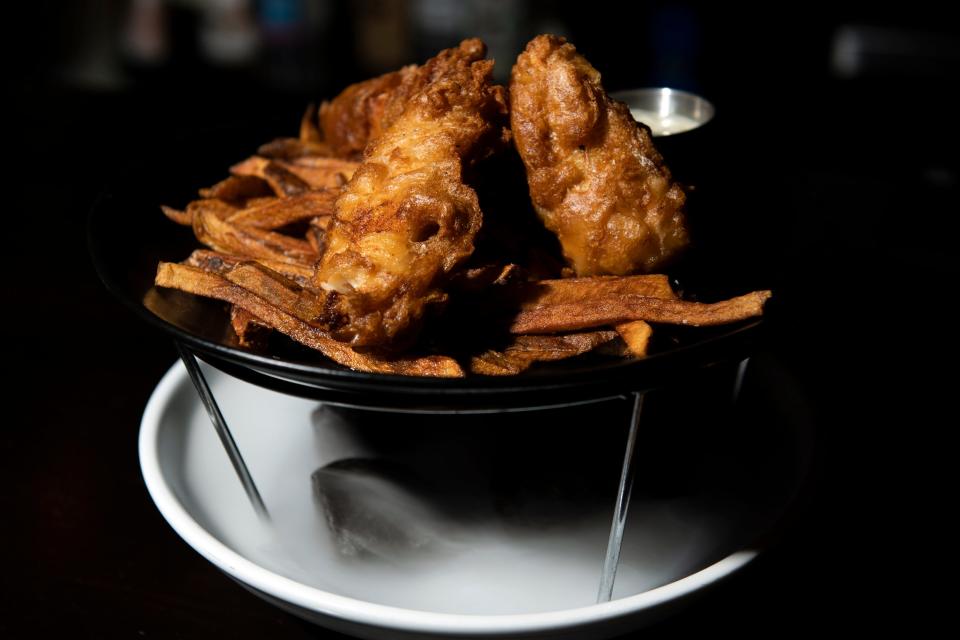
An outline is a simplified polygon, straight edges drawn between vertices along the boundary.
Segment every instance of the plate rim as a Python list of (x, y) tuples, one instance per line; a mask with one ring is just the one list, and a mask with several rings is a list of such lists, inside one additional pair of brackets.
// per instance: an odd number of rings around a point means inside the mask
[(760, 548), (742, 548), (698, 571), (675, 581), (647, 591), (604, 603), (555, 611), (517, 614), (453, 614), (409, 609), (365, 601), (322, 590), (275, 573), (234, 551), (199, 524), (177, 498), (166, 482), (159, 457), (159, 437), (165, 409), (181, 387), (190, 384), (182, 362), (176, 361), (167, 371), (152, 392), (142, 417), (138, 439), (138, 449), (141, 471), (149, 495), (165, 520), (189, 546), (229, 576), (254, 589), (310, 612), (360, 625), (418, 633), (496, 635), (553, 631), (609, 621), (645, 611), (698, 592), (737, 572), (760, 554)]

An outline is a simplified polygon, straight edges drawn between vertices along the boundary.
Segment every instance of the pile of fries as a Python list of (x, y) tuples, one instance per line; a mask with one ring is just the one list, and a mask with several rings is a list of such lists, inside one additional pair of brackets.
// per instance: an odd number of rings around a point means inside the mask
[(317, 130), (315, 109), (307, 109), (298, 138), (279, 139), (260, 147), (257, 154), (231, 167), (229, 178), (199, 192), (201, 197), (180, 210), (162, 207), (168, 219), (189, 227), (206, 249), (198, 249), (181, 263), (160, 263), (155, 284), (229, 303), (231, 324), (242, 346), (262, 350), (265, 336), (275, 330), (347, 367), (362, 371), (419, 376), (514, 375), (539, 362), (566, 359), (593, 351), (642, 358), (648, 354), (653, 323), (704, 326), (726, 324), (761, 314), (770, 291), (758, 291), (712, 304), (681, 300), (664, 274), (562, 278), (559, 269), (553, 277), (541, 278), (542, 270), (508, 262), (465, 265), (449, 283), (450, 303), (424, 330), (418, 343), (405, 353), (356, 348), (337, 340), (315, 323), (317, 292), (310, 287), (342, 185), (348, 182), (360, 163), (333, 156)]

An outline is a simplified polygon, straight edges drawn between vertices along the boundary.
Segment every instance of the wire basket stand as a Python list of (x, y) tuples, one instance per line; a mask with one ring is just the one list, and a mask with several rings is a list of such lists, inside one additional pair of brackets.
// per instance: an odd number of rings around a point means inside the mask
[[(246, 379), (267, 388), (294, 396), (312, 398), (328, 405), (375, 411), (430, 414), (462, 414), (528, 412), (604, 402), (619, 399), (632, 405), (608, 540), (600, 571), (597, 603), (607, 602), (612, 599), (636, 469), (634, 454), (639, 436), (645, 396), (651, 388), (599, 396), (567, 402), (541, 403), (530, 406), (514, 406), (503, 408), (462, 408), (440, 405), (368, 406), (341, 396), (334, 390), (319, 388), (248, 371), (243, 372)], [(199, 364), (198, 355), (181, 341), (175, 341), (179, 355), (200, 398), (222, 445), (253, 509), (262, 520), (270, 521), (269, 511), (248, 468)], [(737, 401), (749, 360), (745, 357), (738, 365), (731, 394), (732, 403)], [(206, 362), (230, 375), (238, 367), (215, 359), (204, 358)]]

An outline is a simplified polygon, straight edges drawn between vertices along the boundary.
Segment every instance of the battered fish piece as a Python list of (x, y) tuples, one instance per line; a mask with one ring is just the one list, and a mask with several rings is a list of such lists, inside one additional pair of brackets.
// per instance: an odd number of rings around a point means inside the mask
[(357, 346), (387, 346), (400, 349), (415, 336), (427, 307), (447, 299), (443, 289), (447, 275), (471, 254), (483, 219), (475, 191), (464, 183), (464, 168), (500, 149), (509, 141), (505, 87), (491, 84), (493, 61), (484, 59), (485, 47), (481, 41), (473, 38), (439, 54), (416, 71), (422, 88), (411, 94), (401, 114), (380, 137), (367, 144), (364, 160), (335, 202), (335, 216), (327, 235), (327, 245), (314, 277), (314, 287), (329, 293), (317, 320), (338, 338)]
[(625, 104), (610, 99), (601, 85), (599, 72), (562, 37), (542, 35), (532, 39), (513, 67), (510, 85), (511, 126), (517, 148), (525, 164), (531, 200), (545, 225), (558, 236), (566, 258), (578, 276), (619, 275), (658, 270), (689, 243), (683, 208), (686, 197), (652, 144), (650, 129), (634, 120)]
[(382, 132), (381, 126), (387, 105), (405, 80), (410, 79), (416, 68), (415, 64), (396, 71), (349, 86), (331, 101), (322, 103), (319, 112), (318, 117), (323, 139), (330, 147), (336, 156), (353, 159), (359, 159), (369, 140), (378, 137)]
[(485, 46), (478, 38), (463, 41), (459, 47), (444, 50), (423, 66), (409, 65), (399, 70), (349, 86), (331, 101), (321, 104), (318, 116), (323, 139), (338, 157), (360, 160), (367, 145), (378, 138), (401, 116), (410, 98), (424, 89), (429, 83), (446, 74), (465, 58), (480, 60), (485, 57)]

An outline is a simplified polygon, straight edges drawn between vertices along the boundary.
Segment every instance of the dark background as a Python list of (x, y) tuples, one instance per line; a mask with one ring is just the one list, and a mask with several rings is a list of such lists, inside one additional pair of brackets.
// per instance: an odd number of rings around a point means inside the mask
[(322, 637), (326, 634), (250, 596), (190, 550), (157, 514), (140, 480), (135, 443), (140, 414), (153, 387), (176, 357), (168, 340), (139, 323), (101, 288), (86, 252), (84, 218), (104, 184), (176, 142), (185, 154), (205, 154), (192, 132), (231, 126), (257, 131), (250, 151), (267, 136), (293, 135), (305, 104), (333, 95), (346, 84), (415, 61), (472, 34), (486, 38), (502, 74), (530, 36), (546, 31), (566, 34), (602, 73), (608, 90), (661, 84), (696, 91), (713, 100), (724, 123), (714, 166), (755, 250), (756, 268), (777, 288), (777, 323), (766, 349), (788, 368), (817, 423), (817, 454), (811, 484), (780, 542), (738, 578), (682, 614), (648, 630), (653, 638), (717, 630), (755, 637), (879, 629), (916, 633), (933, 622), (945, 599), (927, 580), (956, 566), (947, 516), (957, 501), (946, 492), (954, 475), (947, 438), (957, 424), (951, 394), (957, 381), (955, 323), (948, 309), (960, 270), (956, 241), (960, 200), (957, 113), (951, 95), (960, 76), (959, 28), (944, 13), (913, 2), (888, 10), (788, 2), (759, 7), (674, 2), (624, 3), (334, 2), (239, 2), (237, 13), (216, 14), (202, 2), (39, 2), (4, 10), (5, 231), (3, 284), (8, 416), (1, 431), (5, 562), (0, 633), (3, 637)]

